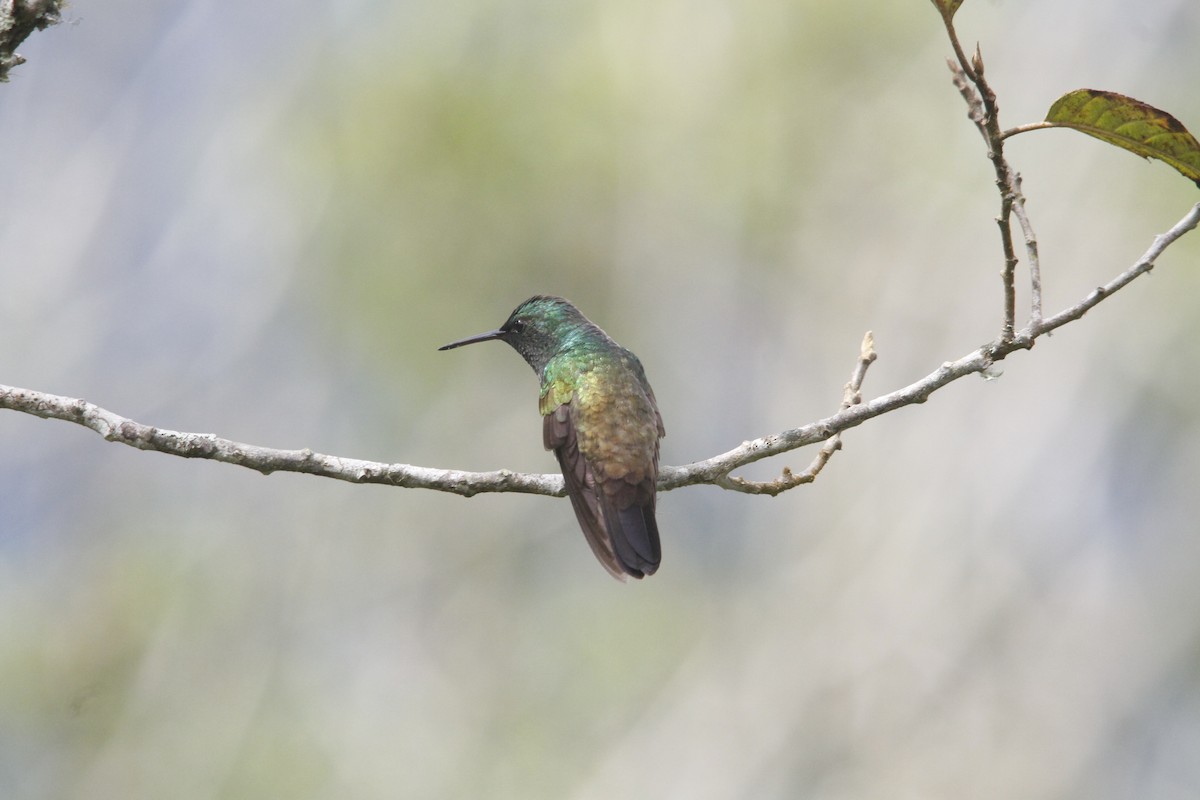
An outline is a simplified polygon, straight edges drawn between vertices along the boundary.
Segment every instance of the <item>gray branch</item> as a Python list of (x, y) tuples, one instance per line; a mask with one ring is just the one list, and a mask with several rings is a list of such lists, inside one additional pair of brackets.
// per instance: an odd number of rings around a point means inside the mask
[[(881, 415), (926, 400), (932, 393), (969, 374), (993, 375), (998, 363), (1017, 350), (1030, 349), (1038, 338), (1076, 319), (1153, 267), (1166, 248), (1200, 223), (1200, 203), (1193, 207), (1173, 228), (1158, 237), (1140, 260), (1071, 307), (1043, 320), (1036, 240), (1025, 213), (1019, 178), (1003, 157), (1002, 140), (1015, 131), (1000, 132), (995, 97), (983, 76), (984, 66), (978, 50), (970, 61), (961, 47), (949, 17), (944, 15), (957, 63), (950, 61), (956, 84), (967, 103), (970, 116), (988, 144), (1003, 202), (1000, 223), (1005, 252), (1005, 321), (998, 338), (955, 361), (945, 363), (925, 377), (905, 387), (863, 403), (860, 389), (868, 367), (876, 359), (873, 343), (868, 333), (838, 413), (807, 425), (756, 439), (710, 459), (660, 470), (659, 491), (706, 483), (735, 491), (774, 495), (813, 480), (841, 445), (840, 433)], [(118, 415), (84, 400), (0, 385), (0, 408), (74, 423), (95, 431), (109, 441), (186, 458), (201, 458), (239, 465), (266, 474), (278, 471), (303, 473), (347, 481), (430, 489), (468, 496), (484, 492), (515, 492), (560, 496), (565, 493), (561, 476), (553, 474), (528, 474), (502, 470), (484, 473), (367, 461), (318, 453), (309, 449), (281, 450), (237, 442), (204, 433), (189, 433), (156, 428)], [(0, 81), (6, 79), (8, 69), (24, 61), (14, 50), (29, 34), (60, 21), (60, 0), (0, 0)], [(1019, 332), (1014, 331), (1014, 269), (1017, 262), (1008, 221), (1015, 214), (1024, 234), (1031, 274), (1033, 299), (1029, 324)], [(736, 470), (757, 461), (825, 441), (808, 468), (796, 475), (786, 466), (777, 481), (755, 482), (732, 475)]]
[(296, 472), (364, 484), (384, 484), (410, 488), (427, 488), (468, 496), (485, 491), (560, 495), (564, 493), (561, 476), (516, 473), (506, 470), (482, 473), (424, 467), (398, 463), (392, 464), (321, 454), (308, 449), (284, 450), (237, 442), (206, 433), (188, 433), (153, 427), (121, 416), (84, 400), (0, 385), (0, 407), (44, 418), (71, 422), (93, 430), (107, 440), (143, 450), (155, 451), (186, 458), (203, 458), (245, 467), (266, 475), (275, 472)]
[(947, 362), (925, 377), (907, 386), (864, 403), (852, 405), (827, 418), (801, 427), (747, 442), (727, 452), (703, 461), (664, 470), (660, 480), (660, 489), (670, 489), (693, 484), (716, 483), (736, 469), (759, 460), (823, 441), (876, 417), (909, 405), (925, 402), (932, 393), (957, 380), (972, 374), (991, 375), (999, 362), (1015, 351), (1030, 349), (1038, 338), (1077, 319), (1141, 275), (1150, 271), (1158, 258), (1172, 243), (1200, 225), (1200, 204), (1197, 204), (1167, 232), (1158, 236), (1138, 261), (1104, 285), (1094, 290), (1079, 302), (1046, 319), (1032, 322), (1010, 339), (1002, 336), (953, 362)]
[[(558, 496), (564, 494), (562, 477), (554, 474), (528, 474), (509, 471), (475, 472), (376, 462), (322, 454), (308, 449), (282, 450), (237, 442), (204, 433), (188, 433), (157, 428), (125, 418), (84, 400), (0, 385), (0, 407), (44, 418), (67, 421), (89, 428), (109, 441), (186, 458), (201, 458), (239, 465), (266, 474), (274, 472), (298, 472), (357, 483), (371, 483), (442, 491), (467, 496), (485, 492), (514, 492)], [(746, 442), (728, 452), (682, 466), (662, 468), (659, 481), (660, 492), (698, 484), (711, 484), (737, 491), (765, 494), (761, 484), (730, 477), (735, 470), (760, 460), (833, 439), (841, 433), (878, 416), (927, 400), (934, 392), (959, 379), (972, 374), (992, 375), (996, 364), (1015, 351), (1030, 349), (1038, 338), (1077, 319), (1153, 267), (1159, 256), (1175, 241), (1200, 224), (1200, 204), (1195, 205), (1172, 229), (1158, 236), (1138, 261), (1077, 303), (1048, 318), (1034, 321), (1010, 339), (1002, 336), (954, 361), (945, 363), (916, 382), (863, 403), (855, 396), (868, 364), (866, 345), (847, 391), (847, 399), (838, 413), (807, 425)], [(808, 470), (817, 472), (832, 453), (833, 447)], [(785, 468), (782, 483), (801, 483)]]
[(62, 2), (58, 0), (0, 0), (0, 82), (8, 80), (8, 70), (23, 63), (25, 59), (14, 51), (34, 30), (42, 30), (60, 21)]

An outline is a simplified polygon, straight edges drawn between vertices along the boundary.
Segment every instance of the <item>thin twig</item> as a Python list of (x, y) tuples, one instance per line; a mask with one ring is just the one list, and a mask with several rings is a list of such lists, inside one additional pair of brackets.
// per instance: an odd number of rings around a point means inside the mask
[(1051, 317), (1029, 325), (1017, 338), (1033, 340), (1079, 318), (1107, 298), (1153, 268), (1157, 259), (1167, 247), (1200, 224), (1200, 202), (1167, 232), (1156, 236), (1151, 246), (1137, 262), (1104, 285), (1097, 288), (1080, 302)]
[[(795, 474), (786, 465), (782, 471), (781, 477), (773, 481), (758, 482), (727, 474), (716, 481), (720, 487), (751, 494), (764, 494), (774, 496), (800, 485), (813, 482), (836, 451), (842, 449), (841, 432), (831, 436), (818, 451), (812, 462), (802, 473)], [(872, 332), (868, 331), (864, 336), (860, 349), (860, 353), (849, 381), (845, 386), (840, 411), (844, 411), (862, 402), (861, 387), (868, 368), (877, 359)]]
[(987, 143), (986, 118), (986, 112), (978, 92), (975, 88), (963, 66), (957, 61), (953, 59), (947, 59), (947, 65), (952, 74), (952, 82), (959, 91), (968, 107), (968, 117), (974, 124)]
[(1042, 319), (1042, 285), (1036, 237), (1025, 209), (1019, 176), (1004, 157), (1003, 146), (1004, 135), (999, 128), (999, 110), (995, 93), (987, 82), (981, 52), (978, 46), (969, 62), (959, 41), (951, 18), (943, 16), (956, 59), (948, 61), (955, 85), (967, 102), (969, 116), (984, 137), (996, 176), (996, 184), (1001, 196), (1001, 212), (996, 221), (1000, 230), (1004, 259), (1002, 278), (1004, 289), (1004, 311), (1000, 339), (1010, 341), (1015, 334), (1015, 271), (1017, 260), (1012, 236), (1011, 219), (1014, 213), (1023, 232), (1030, 274), (1031, 290), (1030, 324), (1035, 325)]
[(1021, 190), (1022, 182), (1021, 175), (1010, 169), (1012, 209), (1022, 230), (1026, 249), (1031, 286), (1030, 305), (1030, 325), (1035, 326), (1042, 320), (1042, 284), (1037, 240), (1025, 208), (1025, 199)]
[(1001, 139), (1006, 139), (1012, 136), (1029, 131), (1058, 127), (1057, 123), (1044, 122), (1031, 123), (1014, 127), (1006, 130), (1001, 133)]
[(1015, 309), (1016, 303), (1015, 280), (1016, 267), (1018, 263), (1011, 235), (1010, 221), (1014, 200), (1012, 193), (1002, 191), (1001, 214), (994, 219), (1000, 228), (1004, 258), (1002, 277), (1004, 296), (1003, 320), (1001, 336), (1002, 340), (1012, 340), (1015, 329)]

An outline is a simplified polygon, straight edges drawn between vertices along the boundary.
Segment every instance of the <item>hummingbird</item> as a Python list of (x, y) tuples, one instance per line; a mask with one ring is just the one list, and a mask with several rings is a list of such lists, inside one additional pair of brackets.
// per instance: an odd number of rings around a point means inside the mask
[(484, 341), (502, 340), (517, 351), (540, 378), (539, 410), (543, 418), (543, 445), (556, 455), (577, 520), (595, 556), (610, 574), (623, 581), (629, 576), (640, 579), (657, 571), (661, 560), (661, 547), (655, 514), (660, 438), (666, 434), (653, 391), (638, 358), (611, 338), (568, 301), (560, 297), (537, 295), (521, 303), (498, 329), (447, 344), (438, 350), (447, 350)]

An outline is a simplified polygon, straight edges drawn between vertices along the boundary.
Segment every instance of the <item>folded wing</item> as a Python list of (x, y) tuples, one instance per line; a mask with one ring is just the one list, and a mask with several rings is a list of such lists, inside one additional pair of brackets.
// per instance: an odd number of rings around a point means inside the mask
[(602, 486), (598, 483), (596, 471), (580, 451), (572, 402), (565, 402), (544, 416), (543, 429), (545, 448), (555, 451), (577, 519), (594, 554), (610, 574), (623, 581), (628, 576), (639, 578), (655, 573), (661, 561), (661, 548), (655, 516), (656, 463), (648, 474), (606, 475)]

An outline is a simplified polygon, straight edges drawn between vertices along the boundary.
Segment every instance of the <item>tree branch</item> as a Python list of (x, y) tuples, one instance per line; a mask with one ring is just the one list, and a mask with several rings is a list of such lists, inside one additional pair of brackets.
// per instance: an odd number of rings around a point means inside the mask
[(1009, 341), (1015, 334), (1015, 269), (1018, 262), (1012, 236), (1011, 219), (1015, 215), (1023, 233), (1031, 282), (1030, 325), (1035, 326), (1042, 320), (1042, 289), (1037, 240), (1025, 209), (1020, 176), (1006, 160), (1003, 149), (1005, 133), (1000, 130), (998, 104), (995, 93), (987, 82), (981, 52), (978, 46), (969, 62), (960, 44), (950, 16), (943, 16), (956, 59), (948, 60), (954, 83), (968, 104), (968, 115), (985, 140), (996, 177), (996, 184), (1001, 196), (1001, 211), (996, 220), (1000, 230), (1004, 260), (1002, 279), (1004, 290), (1004, 311), (1000, 339)]
[(309, 449), (283, 450), (242, 443), (204, 433), (188, 433), (153, 427), (121, 416), (84, 400), (0, 385), (0, 407), (44, 418), (71, 422), (93, 430), (107, 440), (143, 450), (155, 451), (186, 458), (203, 458), (246, 467), (266, 475), (276, 471), (308, 474), (362, 484), (384, 484), (409, 488), (427, 488), (468, 496), (484, 491), (495, 491), (556, 495), (564, 494), (561, 476), (513, 473), (507, 470), (479, 473), (367, 461), (318, 453)]
[(34, 30), (42, 30), (59, 22), (62, 3), (58, 0), (0, 0), (0, 82), (8, 81), (8, 70), (23, 63), (25, 59), (14, 51)]
[[(1010, 338), (1001, 337), (952, 362), (947, 362), (917, 382), (864, 403), (859, 393), (866, 369), (874, 359), (874, 346), (868, 334), (838, 413), (801, 427), (756, 439), (712, 458), (662, 470), (659, 479), (660, 492), (698, 484), (712, 484), (741, 492), (774, 494), (812, 480), (839, 446), (838, 435), (871, 419), (909, 405), (921, 403), (939, 389), (969, 374), (989, 374), (996, 364), (1017, 350), (1030, 349), (1038, 338), (1078, 318), (1149, 270), (1167, 247), (1200, 224), (1200, 207), (1197, 203), (1177, 224), (1159, 236), (1134, 264), (1072, 306), (1044, 320), (1034, 321)], [(186, 458), (203, 458), (241, 466), (267, 474), (278, 471), (304, 473), (351, 482), (431, 489), (466, 496), (487, 492), (514, 492), (558, 496), (564, 494), (561, 475), (516, 473), (508, 470), (472, 472), (376, 462), (322, 454), (309, 450), (280, 450), (232, 441), (211, 434), (178, 432), (150, 426), (125, 418), (86, 401), (0, 385), (0, 408), (75, 423), (95, 431), (109, 441)], [(786, 469), (778, 482), (757, 483), (730, 476), (735, 470), (760, 460), (819, 442), (828, 442), (808, 469), (798, 477)]]
[[(755, 482), (727, 474), (717, 477), (715, 483), (723, 488), (751, 494), (765, 494), (774, 496), (800, 485), (813, 482), (835, 452), (842, 448), (840, 432), (831, 436), (820, 449), (810, 466), (800, 474), (793, 474), (789, 467), (784, 467), (780, 478), (770, 482)], [(860, 348), (860, 354), (850, 380), (844, 387), (843, 401), (839, 410), (844, 411), (862, 402), (861, 388), (867, 369), (877, 359), (872, 332), (868, 331), (865, 335)]]
[(1130, 267), (1074, 305), (1049, 318), (1033, 322), (1010, 338), (1000, 337), (953, 362), (947, 362), (925, 377), (905, 387), (867, 402), (850, 405), (832, 416), (808, 425), (744, 443), (739, 447), (707, 460), (664, 470), (660, 478), (660, 490), (702, 483), (718, 483), (734, 470), (756, 461), (829, 439), (873, 418), (909, 405), (925, 402), (933, 393), (952, 382), (971, 374), (989, 375), (998, 363), (1015, 351), (1030, 349), (1037, 339), (1070, 322), (1079, 319), (1088, 311), (1152, 268), (1158, 257), (1175, 241), (1200, 224), (1200, 202), (1168, 231), (1156, 237), (1150, 248)]
[[(876, 357), (872, 336), (868, 331), (838, 413), (807, 425), (756, 439), (712, 458), (661, 470), (658, 488), (662, 491), (703, 483), (745, 493), (774, 495), (814, 480), (841, 445), (841, 433), (876, 417), (925, 400), (941, 388), (969, 374), (992, 375), (997, 363), (1015, 351), (1031, 348), (1038, 338), (1076, 319), (1149, 270), (1169, 245), (1200, 224), (1200, 203), (1193, 207), (1176, 225), (1158, 237), (1138, 261), (1074, 305), (1043, 319), (1037, 242), (1025, 210), (1020, 176), (1008, 163), (1002, 150), (1005, 137), (1045, 126), (1041, 123), (1000, 131), (996, 96), (986, 81), (979, 47), (969, 60), (958, 39), (949, 13), (939, 4), (956, 58), (948, 62), (970, 117), (985, 140), (1001, 197), (1000, 229), (1004, 255), (1003, 283), (1005, 296), (1003, 322), (999, 337), (953, 362), (947, 362), (915, 383), (863, 403), (860, 390), (868, 368)], [(181, 432), (151, 427), (82, 400), (0, 385), (0, 408), (74, 423), (95, 431), (109, 441), (186, 458), (202, 458), (238, 465), (266, 474), (278, 471), (303, 473), (352, 482), (430, 489), (468, 496), (485, 492), (514, 492), (558, 496), (565, 494), (561, 475), (516, 473), (511, 471), (473, 472), (367, 461), (317, 453), (309, 449), (281, 450), (232, 441), (210, 434)], [(0, 0), (0, 81), (11, 67), (24, 61), (12, 50), (33, 31), (59, 21), (59, 0)], [(785, 467), (777, 481), (755, 482), (732, 475), (735, 469), (818, 442), (826, 442), (807, 469), (797, 475)], [(1022, 331), (1015, 331), (1015, 268), (1017, 263), (1010, 219), (1015, 215), (1023, 232), (1031, 280), (1030, 320)]]

